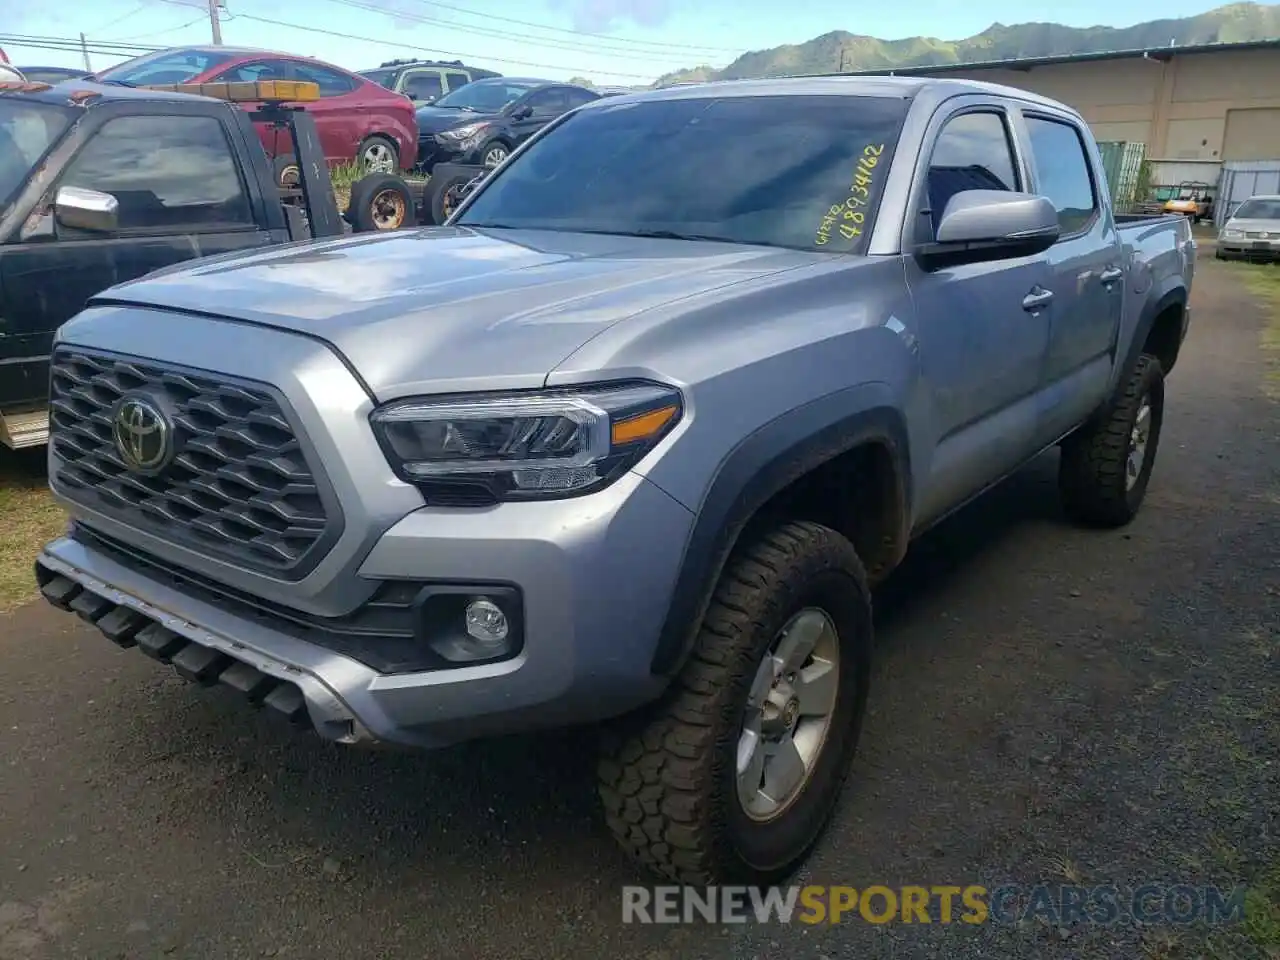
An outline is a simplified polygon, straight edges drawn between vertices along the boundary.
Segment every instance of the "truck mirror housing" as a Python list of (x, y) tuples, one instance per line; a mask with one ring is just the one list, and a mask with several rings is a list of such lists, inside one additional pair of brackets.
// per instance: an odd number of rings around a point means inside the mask
[(921, 247), (917, 254), (926, 267), (935, 268), (944, 265), (1028, 256), (1043, 252), (1056, 242), (1060, 234), (1058, 215), (1053, 203), (1044, 196), (1006, 191), (970, 190), (956, 193), (947, 204), (937, 229), (936, 240)]
[(54, 207), (55, 218), (59, 224), (72, 228), (97, 232), (111, 232), (117, 229), (119, 204), (117, 198), (109, 194), (72, 186), (63, 186), (57, 191)]

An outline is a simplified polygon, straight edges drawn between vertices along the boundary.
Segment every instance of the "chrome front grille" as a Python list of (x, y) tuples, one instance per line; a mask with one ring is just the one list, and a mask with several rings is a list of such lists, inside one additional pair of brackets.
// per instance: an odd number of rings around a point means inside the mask
[[(164, 366), (151, 361), (64, 348), (56, 351), (51, 364), (50, 441), (55, 458), (51, 480), (64, 495), (103, 515), (177, 545), (253, 570), (288, 579), (299, 579), (316, 565), (340, 532), (341, 516), (322, 473), (312, 469), (278, 395), (264, 384), (236, 381), (219, 375)], [(114, 432), (116, 407), (125, 397), (141, 397), (167, 413), (173, 432), (172, 456), (166, 466), (152, 472), (129, 469), (117, 446)]]

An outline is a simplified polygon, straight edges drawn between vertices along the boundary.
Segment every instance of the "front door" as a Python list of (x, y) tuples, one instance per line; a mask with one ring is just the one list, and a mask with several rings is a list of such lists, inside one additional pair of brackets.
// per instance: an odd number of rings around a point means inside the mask
[(516, 143), (512, 146), (517, 146), (532, 135), (568, 110), (567, 99), (562, 88), (549, 88), (532, 92), (525, 100), (523, 105), (529, 107), (531, 111), (527, 117), (514, 121), (511, 125), (515, 134)]
[[(1034, 398), (1048, 341), (1053, 304), (1047, 295), (1050, 272), (1044, 254), (923, 271), (912, 257), (907, 257), (908, 283), (916, 309), (923, 406), (929, 426), (923, 447), (933, 453), (919, 497), (918, 522), (929, 522), (1014, 469), (1035, 450)], [(950, 198), (968, 189), (1021, 190), (1026, 177), (1013, 151), (1009, 118), (1003, 110), (988, 108), (961, 111), (946, 120), (934, 141), (918, 219), (911, 229), (916, 241), (931, 239)]]
[(1039, 417), (1044, 443), (1052, 442), (1082, 421), (1104, 400), (1113, 368), (1113, 350), (1120, 323), (1127, 275), (1122, 262), (1122, 249), (1112, 218), (1106, 214), (1099, 197), (1106, 184), (1096, 177), (1078, 127), (1066, 121), (1023, 111), (1035, 192), (1051, 199), (1058, 211), (1062, 237), (1047, 254), (1051, 275), (1049, 285), (1055, 296), (1048, 350), (1046, 354)]
[[(162, 267), (199, 257), (270, 244), (271, 235), (257, 226), (222, 122), (213, 117), (150, 115), (110, 119), (83, 145), (40, 206), (24, 235), (5, 247), (0, 262), (6, 309), (13, 329), (25, 332), (21, 346), (23, 378), (34, 402), (47, 395), (48, 358), (56, 328), (82, 310), (88, 298), (113, 285), (137, 278)], [(117, 230), (108, 234), (68, 228), (55, 222), (52, 200), (60, 186), (75, 186), (113, 195), (119, 204)]]

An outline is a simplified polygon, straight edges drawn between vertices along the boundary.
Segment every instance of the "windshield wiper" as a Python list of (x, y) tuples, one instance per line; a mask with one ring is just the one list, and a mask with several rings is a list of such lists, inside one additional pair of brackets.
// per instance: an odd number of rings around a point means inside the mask
[(124, 80), (112, 79), (105, 79), (96, 82), (106, 85), (116, 85), (129, 88), (135, 88), (136, 84)]

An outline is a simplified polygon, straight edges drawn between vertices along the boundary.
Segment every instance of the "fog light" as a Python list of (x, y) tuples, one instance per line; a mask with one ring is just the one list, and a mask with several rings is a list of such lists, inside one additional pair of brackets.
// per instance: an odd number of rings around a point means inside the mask
[(486, 646), (500, 647), (504, 645), (510, 632), (506, 615), (496, 604), (484, 597), (478, 597), (470, 601), (465, 608), (465, 626), (467, 634), (474, 640)]

